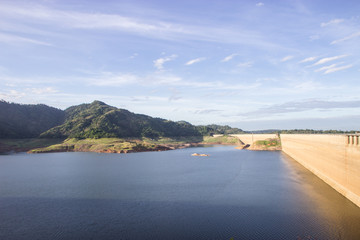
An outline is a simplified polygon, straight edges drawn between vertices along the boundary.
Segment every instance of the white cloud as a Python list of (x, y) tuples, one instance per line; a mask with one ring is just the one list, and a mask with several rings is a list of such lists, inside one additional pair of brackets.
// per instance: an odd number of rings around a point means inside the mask
[(281, 62), (285, 62), (290, 60), (294, 58), (294, 56), (288, 55), (290, 56), (286, 56), (281, 59)]
[(202, 57), (200, 58), (193, 59), (189, 61), (184, 65), (191, 65), (205, 60), (207, 58)]
[(181, 84), (183, 80), (182, 79), (181, 77), (171, 74), (165, 74), (163, 72), (152, 74), (151, 74), (145, 77), (144, 76), (144, 81), (141, 82), (145, 85), (149, 84), (162, 85), (176, 85)]
[(334, 109), (360, 108), (360, 100), (344, 101), (333, 101), (313, 99), (306, 99), (308, 100), (298, 101), (287, 102), (280, 104), (275, 104), (263, 107), (254, 111), (249, 112), (245, 113), (241, 113), (239, 114), (248, 117), (266, 117), (270, 115), (274, 115), (285, 114), (296, 112), (317, 111), (330, 111)]
[(298, 83), (294, 85), (294, 89), (302, 91), (307, 91), (305, 92), (312, 91), (313, 91), (321, 89), (322, 87), (319, 83), (309, 80), (310, 81), (306, 81)]
[(178, 56), (174, 54), (163, 58), (160, 58), (153, 61), (155, 62), (153, 62), (155, 67), (159, 70), (163, 70), (164, 67), (163, 66), (165, 63), (173, 60)]
[(331, 68), (325, 71), (324, 74), (327, 74), (343, 70), (353, 67), (353, 65), (351, 64), (348, 65), (335, 68)]
[(328, 22), (321, 23), (321, 25), (319, 26), (324, 27), (331, 25), (338, 24), (344, 21), (344, 19), (333, 19)]
[(315, 70), (315, 72), (319, 72), (323, 71), (324, 74), (327, 74), (335, 72), (346, 69), (350, 68), (354, 65), (351, 64), (343, 66), (341, 66), (337, 67), (337, 66), (342, 63), (336, 63), (338, 64), (333, 64), (326, 66), (320, 68)]
[(315, 70), (315, 72), (325, 71), (333, 68), (337, 66), (337, 64), (333, 64), (331, 65), (325, 66)]
[(355, 33), (354, 33), (348, 36), (341, 39), (335, 40), (331, 42), (332, 45), (335, 44), (345, 41), (349, 40), (353, 38), (359, 37), (360, 35), (360, 31)]
[(0, 92), (0, 98), (3, 99), (19, 99), (25, 96), (26, 94), (22, 92), (20, 92), (16, 90), (11, 90), (4, 92)]
[(85, 78), (81, 79), (85, 81), (90, 85), (97, 86), (110, 86), (117, 87), (129, 84), (133, 84), (138, 83), (139, 79), (136, 75), (124, 73), (100, 72), (102, 73), (100, 73), (95, 75), (90, 77), (91, 78)]
[(324, 64), (324, 63), (340, 59), (349, 56), (347, 55), (338, 55), (338, 56), (323, 58), (318, 61), (314, 64), (312, 65), (314, 66)]
[(260, 2), (256, 4), (257, 7), (261, 7), (264, 6), (264, 3)]
[[(50, 34), (56, 31), (60, 32), (69, 29), (82, 29), (91, 31), (94, 30), (98, 31), (106, 30), (130, 33), (156, 39), (175, 40), (192, 40), (213, 42), (242, 44), (255, 46), (263, 48), (273, 48), (282, 49), (287, 48), (282, 45), (274, 42), (270, 42), (258, 31), (239, 26), (233, 27), (229, 26), (225, 28), (223, 25), (211, 26), (191, 24), (184, 24), (184, 22), (174, 21), (165, 21), (160, 17), (156, 18), (142, 17), (138, 15), (134, 18), (119, 14), (110, 14), (95, 12), (65, 11), (43, 6), (39, 4), (24, 4), (20, 5), (10, 4), (0, 4), (0, 16), (4, 19), (17, 20), (21, 24), (13, 25), (10, 30), (15, 31), (21, 31), (22, 26), (30, 22), (39, 28), (50, 27), (46, 32)], [(35, 26), (31, 31), (36, 34), (37, 30)]]
[(131, 55), (130, 58), (131, 59), (137, 58), (136, 57), (140, 54), (137, 53), (135, 53)]
[(9, 44), (18, 43), (26, 43), (40, 45), (49, 46), (53, 46), (49, 43), (32, 39), (9, 34), (0, 33), (0, 42), (4, 42)]
[(317, 57), (315, 56), (311, 57), (309, 57), (304, 59), (299, 62), (300, 63), (312, 62), (313, 61), (317, 59)]
[(237, 66), (241, 68), (248, 68), (253, 66), (253, 62), (251, 61), (246, 61), (248, 62), (243, 62), (238, 64)]
[(33, 94), (39, 95), (46, 94), (56, 93), (59, 92), (55, 89), (51, 87), (45, 87), (43, 88), (33, 88), (25, 89), (28, 91)]
[(236, 53), (232, 54), (226, 57), (222, 60), (220, 61), (223, 62), (227, 62), (233, 59), (235, 56), (236, 56), (240, 54), (234, 54)]

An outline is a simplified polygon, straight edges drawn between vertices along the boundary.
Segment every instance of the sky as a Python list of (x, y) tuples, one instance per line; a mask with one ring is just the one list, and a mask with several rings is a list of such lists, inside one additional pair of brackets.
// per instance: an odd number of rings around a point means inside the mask
[(278, 129), (319, 129), (360, 130), (360, 0), (294, 0), (290, 1), (220, 0), (188, 0), (176, 1), (154, 0), (109, 0), (105, 1), (87, 0), (42, 0), (34, 1), (0, 0), (0, 99), (10, 102), (29, 104), (41, 103), (62, 109), (75, 105), (99, 100), (113, 106), (134, 112), (176, 121), (184, 120), (196, 125), (211, 124), (225, 124), (245, 130)]

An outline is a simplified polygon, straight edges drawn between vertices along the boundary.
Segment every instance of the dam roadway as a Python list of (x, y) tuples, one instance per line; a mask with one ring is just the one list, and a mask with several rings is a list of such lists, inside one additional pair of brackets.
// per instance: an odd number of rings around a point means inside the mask
[[(349, 135), (343, 134), (281, 134), (280, 137), (283, 152), (298, 162), (355, 204), (360, 208), (360, 134)], [(255, 141), (271, 138), (278, 138), (278, 134), (235, 134), (234, 136), (239, 138), (243, 143), (252, 145)]]

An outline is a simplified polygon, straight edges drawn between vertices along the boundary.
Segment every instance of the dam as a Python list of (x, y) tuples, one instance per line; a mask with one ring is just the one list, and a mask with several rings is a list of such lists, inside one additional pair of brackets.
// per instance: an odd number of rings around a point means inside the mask
[[(360, 208), (360, 134), (281, 134), (280, 137), (283, 152), (298, 162), (355, 204)], [(252, 144), (259, 140), (264, 140), (270, 138), (278, 138), (278, 134), (239, 134), (231, 136), (237, 137), (245, 144)]]

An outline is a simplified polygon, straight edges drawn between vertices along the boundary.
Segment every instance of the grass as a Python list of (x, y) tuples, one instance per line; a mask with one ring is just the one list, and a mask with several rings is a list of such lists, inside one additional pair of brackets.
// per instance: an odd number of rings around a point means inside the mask
[(203, 143), (210, 144), (223, 144), (236, 145), (240, 143), (239, 139), (236, 137), (224, 135), (222, 136), (214, 137), (206, 136), (204, 137), (203, 142)]
[(27, 139), (0, 139), (0, 153), (4, 153), (13, 151), (18, 152), (27, 151), (31, 149), (38, 148), (47, 147), (52, 145), (61, 143), (64, 139), (46, 139), (31, 138)]
[(275, 138), (271, 139), (261, 140), (259, 140), (254, 143), (255, 147), (266, 149), (275, 149), (281, 148), (281, 143), (279, 139)]

